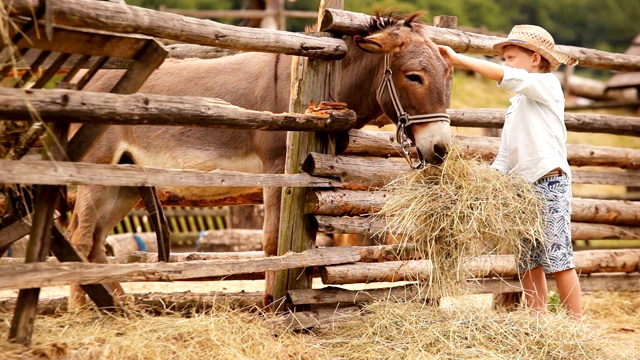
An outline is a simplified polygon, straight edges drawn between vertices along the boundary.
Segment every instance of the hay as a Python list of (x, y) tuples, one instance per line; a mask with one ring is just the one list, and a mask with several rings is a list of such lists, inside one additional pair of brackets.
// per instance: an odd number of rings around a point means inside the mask
[[(232, 310), (221, 306), (207, 313), (182, 314), (167, 312), (161, 316), (150, 316), (144, 308), (128, 308), (129, 316), (106, 316), (91, 310), (63, 313), (56, 316), (38, 316), (35, 322), (32, 345), (28, 347), (7, 342), (10, 313), (0, 313), (0, 334), (4, 334), (0, 349), (2, 359), (178, 359), (446, 359), (640, 359), (640, 350), (635, 332), (640, 331), (638, 307), (628, 307), (634, 296), (622, 294), (608, 294), (606, 298), (585, 296), (587, 321), (579, 322), (571, 320), (563, 314), (534, 315), (526, 309), (510, 313), (491, 311), (490, 304), (477, 295), (451, 300), (451, 305), (435, 308), (416, 302), (401, 302), (382, 301), (367, 305), (351, 321), (308, 332), (288, 332), (275, 336), (267, 323), (273, 315)], [(611, 311), (620, 304), (620, 309), (607, 315), (600, 310)], [(625, 318), (611, 318), (607, 316), (625, 313)]]
[(379, 302), (368, 305), (363, 309), (363, 318), (322, 333), (326, 341), (320, 358), (359, 359), (603, 359), (634, 358), (639, 349), (619, 347), (632, 342), (623, 341), (617, 345), (602, 340), (607, 327), (573, 321), (563, 315), (550, 314), (544, 315), (535, 315), (526, 310), (508, 313), (493, 312), (478, 304), (470, 297), (463, 305), (446, 309), (429, 307), (416, 302), (404, 303)]
[(383, 232), (400, 236), (400, 243), (415, 243), (418, 251), (423, 257), (432, 261), (433, 268), (429, 282), (430, 297), (452, 296), (464, 293), (464, 282), (468, 275), (464, 272), (463, 267), (468, 258), (484, 254), (521, 254), (522, 239), (543, 239), (542, 202), (534, 193), (531, 186), (518, 176), (504, 176), (476, 158), (466, 158), (459, 147), (453, 146), (442, 166), (429, 166), (424, 169), (407, 173), (390, 182), (385, 188), (388, 194), (386, 204), (373, 216), (386, 222)]
[[(90, 309), (66, 313), (56, 317), (39, 317), (35, 324), (32, 345), (27, 348), (18, 344), (0, 343), (0, 351), (2, 359), (30, 359), (34, 358), (65, 359), (210, 359), (290, 359), (312, 347), (305, 338), (290, 334), (285, 334), (279, 338), (274, 337), (270, 327), (265, 323), (262, 315), (220, 307), (207, 313), (194, 313), (186, 316), (176, 313), (167, 312), (162, 316), (151, 316), (143, 309), (136, 309), (129, 307), (126, 312), (129, 316), (107, 316)], [(0, 325), (0, 329), (4, 330), (5, 325)]]

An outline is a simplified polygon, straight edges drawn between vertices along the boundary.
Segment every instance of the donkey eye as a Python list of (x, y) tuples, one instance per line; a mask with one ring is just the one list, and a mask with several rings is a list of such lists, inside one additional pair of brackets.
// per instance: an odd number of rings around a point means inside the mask
[(406, 77), (407, 80), (417, 83), (421, 85), (423, 84), (422, 77), (416, 74), (407, 74)]

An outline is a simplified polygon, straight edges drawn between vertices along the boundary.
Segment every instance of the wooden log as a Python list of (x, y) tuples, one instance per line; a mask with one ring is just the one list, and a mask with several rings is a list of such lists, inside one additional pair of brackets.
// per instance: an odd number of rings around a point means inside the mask
[[(451, 29), (443, 29), (428, 25), (426, 32), (429, 38), (437, 44), (450, 46), (457, 52), (478, 54), (494, 56), (500, 55), (493, 50), (493, 45), (506, 39), (502, 37), (491, 36)], [(613, 53), (592, 49), (562, 45), (556, 45), (556, 49), (578, 60), (581, 67), (597, 68), (621, 71), (640, 71), (640, 56)], [(366, 25), (372, 19), (370, 15), (346, 11), (338, 9), (327, 9), (320, 30), (352, 35), (366, 31)]]
[[(610, 134), (636, 136), (640, 131), (640, 125), (635, 117), (598, 114), (565, 113), (565, 123), (568, 131), (606, 133)], [(453, 126), (483, 127), (502, 128), (504, 121), (504, 117), (506, 110), (498, 109), (464, 109), (462, 110), (448, 110)]]
[[(288, 293), (293, 304), (329, 305), (338, 303), (343, 304), (358, 304), (377, 301), (424, 301), (428, 292), (429, 286), (425, 284), (419, 284), (412, 283), (407, 285), (375, 288), (369, 288), (357, 290), (351, 290), (338, 287), (330, 286), (318, 289), (300, 290), (293, 290)], [(468, 294), (507, 294), (521, 292), (522, 290), (519, 279), (469, 279), (465, 289)]]
[(342, 308), (322, 308), (314, 310), (293, 312), (271, 319), (267, 320), (268, 325), (272, 327), (275, 334), (278, 335), (288, 331), (297, 331), (314, 328), (319, 328), (332, 327), (342, 322), (349, 321), (355, 321), (360, 314), (360, 308), (356, 306)]
[[(198, 293), (187, 292), (171, 293), (135, 293), (127, 295), (136, 307), (140, 307), (152, 314), (204, 312), (215, 309), (219, 306), (229, 309), (245, 311), (262, 311), (263, 292), (243, 292), (236, 293), (220, 292)], [(293, 304), (299, 305), (306, 304), (335, 307), (335, 303), (350, 303), (359, 304), (368, 302), (385, 300), (398, 301), (418, 299), (418, 289), (415, 284), (360, 290), (351, 290), (330, 286), (320, 289), (298, 290), (292, 290), (288, 293)], [(640, 274), (613, 274), (603, 273), (580, 277), (581, 288), (583, 292), (609, 291), (614, 292), (640, 292)], [(478, 279), (469, 282), (470, 292), (476, 294), (501, 293), (512, 293), (521, 291), (520, 282), (514, 279)], [(57, 315), (68, 310), (68, 297), (63, 297), (39, 298), (37, 314), (42, 316)], [(0, 299), (0, 312), (8, 312), (15, 308), (17, 297)], [(551, 290), (555, 290), (556, 286), (553, 278), (549, 276), (547, 280)]]
[[(233, 293), (213, 291), (208, 293), (177, 292), (173, 293), (132, 293), (126, 295), (138, 309), (143, 309), (148, 313), (159, 315), (169, 313), (201, 313), (221, 307), (225, 309), (231, 309), (245, 311), (262, 311), (262, 292), (247, 292)], [(38, 315), (57, 315), (68, 310), (68, 297), (56, 297), (54, 298), (41, 298), (38, 304)], [(0, 312), (7, 311), (15, 307), (17, 298), (6, 298), (0, 300)]]
[[(599, 166), (629, 168), (640, 168), (640, 149), (605, 146), (594, 146), (574, 144), (567, 144), (567, 159), (571, 166)], [(492, 137), (466, 136), (453, 136), (453, 142), (463, 147), (468, 155), (480, 155), (483, 160), (492, 161), (497, 154), (501, 139)]]
[(0, 88), (0, 110), (5, 120), (30, 120), (35, 110), (43, 121), (58, 123), (92, 123), (97, 122), (103, 124), (192, 126), (263, 130), (267, 131), (346, 131), (354, 127), (356, 122), (356, 113), (343, 107), (335, 106), (327, 111), (303, 114), (297, 113), (287, 113), (279, 114), (244, 109), (215, 98), (172, 96), (139, 93), (126, 95), (111, 93), (82, 92), (57, 89), (14, 89)]
[(310, 289), (292, 290), (288, 291), (288, 295), (293, 304), (312, 304), (316, 305), (320, 304), (324, 305), (333, 304), (356, 304), (376, 301), (379, 300), (404, 301), (418, 299), (420, 295), (420, 288), (416, 283), (406, 285), (357, 290), (351, 290), (333, 286), (329, 286), (318, 289)]
[[(197, 58), (202, 59), (213, 59), (236, 54), (241, 53), (240, 51), (208, 46), (188, 44), (173, 44), (163, 46), (168, 53), (166, 58), (181, 59)], [(19, 59), (16, 59), (15, 69), (18, 69), (17, 74), (20, 78), (25, 71), (21, 69), (28, 69), (40, 53), (37, 49), (31, 49)], [(129, 59), (114, 58), (110, 58), (103, 66), (102, 69), (128, 69), (133, 60)], [(61, 66), (57, 74), (66, 74), (78, 61), (82, 55), (78, 54), (72, 54)], [(53, 64), (54, 60), (47, 57), (40, 67), (39, 71), (43, 71)], [(80, 68), (85, 69), (90, 68), (91, 64), (84, 62)], [(121, 47), (130, 49), (134, 43), (128, 47), (125, 43)], [(14, 76), (13, 71), (6, 76)], [(56, 36), (61, 35), (56, 32)], [(56, 31), (61, 31), (57, 28)]]
[[(361, 246), (352, 246), (351, 248), (359, 253), (361, 262), (376, 262), (406, 260), (415, 260), (420, 259), (420, 255), (417, 253), (413, 244), (393, 245)], [(179, 262), (201, 260), (246, 260), (260, 258), (265, 258), (264, 251), (245, 251), (243, 252), (224, 252), (206, 253), (202, 252), (188, 253), (175, 253), (170, 255), (170, 263)], [(127, 255), (112, 257), (108, 257), (110, 263), (120, 264), (137, 263), (158, 263), (157, 253), (153, 253), (136, 251)], [(0, 258), (0, 265), (12, 265), (24, 263), (24, 258)], [(56, 257), (48, 257), (47, 262), (58, 263)]]
[[(410, 261), (395, 261), (379, 263), (358, 263), (330, 266), (326, 266), (321, 269), (321, 275), (323, 283), (329, 285), (381, 282), (412, 281), (428, 281), (432, 271), (432, 264), (430, 260), (414, 260)], [(620, 273), (634, 273), (640, 271), (640, 249), (627, 249), (623, 250), (607, 250), (579, 251), (574, 253), (574, 263), (579, 274), (586, 274), (607, 272)], [(512, 278), (518, 276), (516, 269), (514, 256), (510, 255), (488, 255), (468, 259), (461, 267), (469, 278), (495, 277), (504, 278)]]
[(265, 186), (312, 187), (341, 187), (341, 182), (332, 179), (315, 178), (306, 174), (254, 174), (231, 171), (217, 170), (209, 172), (184, 169), (176, 170), (124, 164), (118, 165), (59, 162), (53, 164), (49, 161), (35, 160), (14, 161), (8, 160), (0, 160), (0, 176), (4, 183), (69, 185), (67, 184), (84, 185), (126, 186), (241, 186), (253, 188)]
[(381, 210), (385, 203), (387, 198), (387, 193), (383, 191), (366, 191), (344, 190), (324, 190), (314, 189), (308, 192), (305, 207), (305, 213), (319, 215), (331, 215), (335, 216), (348, 215), (354, 216), (372, 214)]
[[(174, 253), (170, 255), (169, 262), (180, 262), (200, 260), (234, 260), (264, 258), (265, 256), (263, 251), (246, 251), (242, 252), (224, 252), (206, 253), (202, 252), (180, 253)], [(113, 256), (108, 256), (108, 263), (115, 264), (142, 263), (158, 263), (158, 254), (150, 252), (134, 251), (125, 255)], [(24, 258), (19, 257), (7, 258), (0, 258), (0, 266), (6, 265), (24, 264)], [(51, 256), (46, 258), (46, 262), (55, 263), (59, 263), (58, 259)]]
[(225, 229), (223, 230), (209, 230), (204, 232), (199, 238), (196, 244), (196, 251), (209, 252), (216, 252), (220, 251), (224, 252), (239, 251), (259, 251), (263, 249), (263, 233), (261, 229)]
[(176, 293), (159, 293), (133, 294), (133, 301), (134, 305), (139, 305), (147, 311), (153, 314), (180, 313), (190, 314), (194, 313), (201, 313), (221, 308), (224, 309), (233, 309), (243, 311), (263, 311), (262, 292), (246, 292), (234, 293), (215, 291), (207, 293), (194, 293), (190, 292)]
[(124, 256), (134, 252), (142, 251), (143, 252), (158, 252), (157, 239), (155, 232), (150, 232), (148, 233), (130, 233), (116, 234), (108, 236), (105, 243), (107, 256)]
[(213, 59), (237, 54), (242, 52), (240, 51), (215, 47), (189, 44), (170, 44), (163, 47), (168, 51), (167, 58), (180, 59), (198, 58), (201, 59)]
[[(337, 217), (322, 215), (316, 215), (315, 217), (318, 224), (318, 230), (327, 233), (338, 233), (357, 234), (367, 236), (381, 233), (385, 226), (382, 221), (363, 217)], [(640, 238), (640, 227), (634, 226), (619, 226), (613, 225), (592, 223), (572, 222), (571, 224), (572, 240), (619, 239), (636, 239)]]
[(26, 253), (27, 245), (29, 241), (29, 235), (25, 235), (20, 238), (14, 242), (8, 247), (7, 251), (6, 256), (11, 257), (19, 258), (23, 258), (23, 264)]
[[(158, 195), (164, 207), (174, 206), (195, 207), (217, 207), (235, 205), (262, 204), (263, 200), (263, 192), (261, 187), (242, 195), (230, 196), (218, 199), (188, 199), (163, 189), (158, 189)], [(77, 194), (74, 190), (69, 190), (67, 194), (67, 201), (68, 209), (72, 210), (74, 208)], [(136, 209), (140, 209), (144, 208), (144, 204), (140, 202), (136, 205)], [(4, 199), (0, 198), (0, 208), (4, 207)], [(0, 228), (0, 234), (5, 230)], [(2, 244), (1, 239), (0, 244)]]
[[(419, 285), (411, 283), (406, 285), (355, 290), (351, 290), (333, 286), (316, 289), (300, 290), (290, 290), (288, 294), (293, 304), (306, 304), (332, 306), (337, 303), (344, 304), (359, 304), (377, 301), (403, 301), (422, 300), (421, 294), (427, 293), (428, 285), (424, 284)], [(640, 274), (596, 273), (579, 277), (582, 292), (608, 291), (617, 292), (640, 292)], [(507, 294), (518, 293), (522, 291), (520, 280), (516, 279), (468, 279), (467, 290), (469, 294)], [(547, 279), (550, 289), (556, 290), (556, 282), (550, 275)]]
[(640, 239), (640, 227), (636, 226), (618, 226), (605, 224), (585, 223), (578, 223), (572, 222), (571, 226), (572, 230), (572, 240), (614, 239)]
[[(174, 253), (170, 255), (169, 263), (178, 262), (202, 260), (243, 260), (264, 258), (265, 256), (264, 251), (241, 251), (239, 252), (204, 252), (182, 253)], [(156, 253), (144, 252), (137, 251), (139, 252), (133, 252), (125, 256), (121, 256), (110, 258), (109, 257), (110, 263), (156, 263), (158, 258)]]
[(594, 223), (601, 223), (615, 225), (639, 226), (640, 222), (640, 202), (636, 201), (620, 200), (600, 200), (592, 199), (574, 198), (571, 203), (572, 207), (572, 213), (571, 218), (573, 222)]
[[(380, 188), (400, 175), (412, 170), (403, 159), (396, 158), (382, 159), (375, 159), (352, 156), (333, 156), (317, 153), (310, 153), (303, 165), (303, 170), (312, 176), (340, 178), (345, 189), (366, 190)], [(636, 174), (619, 171), (612, 171), (604, 172), (584, 170), (573, 170), (572, 175), (572, 182), (584, 184), (600, 184), (630, 186), (640, 186), (640, 174)]]
[[(602, 166), (626, 168), (640, 168), (640, 149), (604, 146), (594, 146), (574, 144), (567, 144), (567, 158), (571, 166)], [(383, 157), (400, 157), (400, 147), (395, 141), (395, 136), (394, 132), (357, 130), (350, 130), (349, 135), (349, 145), (342, 155), (374, 156)], [(481, 136), (471, 136), (453, 135), (452, 143), (461, 146), (464, 152), (471, 156), (478, 156), (483, 160), (489, 162), (495, 158), (500, 144), (500, 138)], [(415, 148), (410, 151), (415, 152)]]
[[(85, 0), (68, 0), (56, 3), (50, 10), (50, 18), (53, 24), (119, 33), (131, 33), (173, 40), (186, 43), (211, 46), (244, 51), (259, 51), (303, 56), (326, 59), (341, 59), (346, 53), (346, 45), (343, 40), (335, 38), (320, 38), (303, 34), (277, 30), (252, 28), (228, 25), (144, 8), (106, 2), (97, 2)], [(45, 0), (13, 0), (7, 10), (10, 16), (32, 16), (32, 9), (37, 9), (44, 5)]]
[[(308, 194), (305, 211), (316, 215), (349, 216), (369, 215), (380, 211), (385, 204), (388, 194), (384, 191), (361, 191), (332, 189), (333, 190), (314, 190)], [(635, 226), (640, 225), (640, 202), (629, 201), (574, 198), (572, 202), (572, 221), (577, 222)]]
[[(266, 16), (274, 16), (277, 10), (269, 9), (262, 10), (254, 9), (230, 10), (212, 10), (165, 8), (161, 8), (161, 10), (195, 18), (208, 19), (224, 18), (257, 19), (261, 19)], [(281, 12), (283, 17), (290, 18), (317, 19), (318, 13), (314, 11), (286, 10)]]
[[(563, 89), (565, 86), (570, 94), (588, 99), (602, 101), (610, 101), (614, 100), (621, 101), (633, 101), (637, 100), (637, 91), (631, 88), (623, 90), (607, 91), (605, 82), (578, 76), (574, 74), (570, 74), (570, 76), (565, 76), (565, 74), (560, 72), (553, 72), (563, 84)], [(568, 81), (564, 82), (566, 78)]]
[(46, 263), (35, 263), (16, 265), (3, 271), (3, 275), (0, 279), (0, 289), (4, 290), (13, 289), (22, 289), (75, 284), (90, 284), (110, 281), (125, 282), (148, 281), (171, 281), (218, 276), (227, 276), (233, 274), (244, 274), (295, 268), (311, 267), (332, 264), (358, 261), (360, 257), (357, 251), (346, 247), (326, 249), (311, 249), (301, 253), (288, 253), (284, 255), (248, 260), (203, 260), (180, 263), (134, 264), (62, 263), (58, 264)]

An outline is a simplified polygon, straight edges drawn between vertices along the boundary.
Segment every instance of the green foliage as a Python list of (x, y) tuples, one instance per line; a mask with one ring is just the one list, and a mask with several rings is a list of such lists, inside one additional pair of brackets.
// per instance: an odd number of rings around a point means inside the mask
[[(557, 43), (622, 53), (628, 48), (632, 40), (638, 33), (637, 20), (640, 16), (640, 1), (632, 0), (453, 0), (440, 1), (419, 0), (360, 0), (356, 1), (345, 1), (345, 10), (373, 14), (376, 9), (387, 10), (393, 9), (398, 13), (409, 13), (422, 10), (425, 14), (424, 19), (428, 24), (435, 15), (448, 15), (457, 16), (459, 27), (484, 27), (491, 31), (508, 33), (513, 25), (527, 23), (543, 26), (553, 35)], [(202, 9), (239, 9), (250, 0), (126, 0), (128, 4), (156, 9), (161, 4), (169, 8)], [(320, 0), (302, 0), (290, 1), (284, 0), (286, 9), (317, 11)], [(289, 19), (287, 22), (289, 31), (302, 31), (305, 25), (314, 23), (309, 19)]]

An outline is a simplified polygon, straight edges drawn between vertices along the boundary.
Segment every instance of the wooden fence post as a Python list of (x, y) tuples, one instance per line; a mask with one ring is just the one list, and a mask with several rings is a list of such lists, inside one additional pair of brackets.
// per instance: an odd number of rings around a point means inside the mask
[[(328, 61), (303, 57), (294, 57), (292, 65), (292, 79), (290, 112), (304, 113), (312, 101), (317, 104), (321, 101), (329, 100), (336, 96), (341, 64), (335, 61)], [(304, 214), (304, 207), (307, 192), (307, 188), (283, 188), (278, 247), (278, 256), (290, 251), (301, 252), (313, 247), (317, 230), (317, 224), (313, 216)], [(286, 300), (286, 291), (296, 289), (310, 289), (312, 285), (311, 268), (294, 269), (278, 271), (274, 274), (267, 273), (266, 295), (272, 297), (271, 310), (275, 312), (283, 310), (287, 307)], [(309, 152), (320, 152), (327, 153), (329, 150), (327, 134), (312, 132), (289, 132), (287, 136), (287, 157), (285, 165), (285, 173), (289, 174), (300, 173), (302, 164)], [(322, 0), (319, 8), (318, 27), (319, 29), (325, 7), (343, 8), (343, 0)]]

